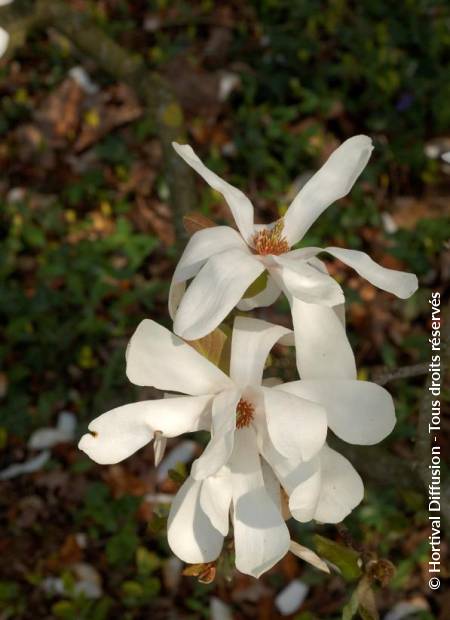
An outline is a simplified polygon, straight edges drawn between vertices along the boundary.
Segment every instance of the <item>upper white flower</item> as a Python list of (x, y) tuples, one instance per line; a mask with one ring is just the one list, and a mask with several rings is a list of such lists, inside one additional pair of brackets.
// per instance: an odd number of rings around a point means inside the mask
[[(211, 431), (211, 440), (203, 453), (193, 464), (191, 474), (175, 498), (169, 518), (168, 539), (173, 551), (186, 562), (210, 562), (218, 557), (228, 527), (228, 515), (232, 505), (237, 568), (256, 577), (277, 562), (288, 550), (291, 541), (279, 505), (280, 482), (291, 494), (307, 480), (311, 468), (299, 471), (299, 466), (324, 462), (329, 454), (324, 445), (328, 426), (343, 439), (362, 444), (377, 443), (390, 432), (395, 422), (392, 400), (385, 390), (371, 383), (349, 380), (334, 382), (319, 380), (300, 381), (269, 387), (261, 383), (267, 354), (278, 340), (290, 345), (292, 333), (288, 329), (256, 319), (236, 317), (232, 335), (229, 377), (188, 344), (152, 320), (141, 321), (127, 348), (127, 375), (132, 383), (189, 395), (124, 405), (102, 415), (89, 424), (90, 432), (81, 438), (79, 447), (98, 463), (111, 464), (123, 460), (154, 438), (159, 442), (164, 438), (202, 429)], [(260, 452), (278, 475), (279, 482), (270, 468), (261, 461)], [(340, 491), (337, 471), (333, 487), (335, 495)], [(353, 496), (350, 506), (344, 501), (348, 513), (356, 504)], [(292, 514), (297, 518), (296, 507), (291, 505)], [(323, 467), (326, 480), (326, 463)]]
[[(322, 167), (304, 186), (293, 201), (283, 218), (267, 226), (254, 224), (254, 209), (249, 199), (238, 189), (222, 179), (203, 164), (190, 146), (173, 143), (175, 151), (206, 180), (208, 184), (223, 195), (235, 220), (238, 230), (225, 226), (206, 228), (195, 233), (188, 243), (174, 273), (169, 298), (169, 311), (174, 321), (174, 332), (187, 339), (200, 338), (213, 330), (237, 304), (241, 311), (271, 305), (283, 290), (289, 299), (293, 313), (297, 300), (303, 303), (294, 310), (308, 312), (305, 304), (325, 306), (321, 323), (337, 322), (331, 307), (344, 303), (343, 291), (315, 255), (323, 251), (340, 259), (373, 284), (402, 298), (408, 298), (417, 288), (417, 279), (415, 275), (385, 268), (379, 265), (363, 252), (335, 247), (290, 249), (295, 244), (300, 241), (313, 223), (328, 206), (348, 193), (367, 163), (373, 148), (370, 137), (359, 135), (347, 140), (333, 153)], [(241, 299), (248, 288), (266, 269), (269, 274), (266, 289), (250, 299)], [(185, 292), (186, 281), (195, 278)], [(304, 341), (299, 337), (297, 341), (303, 347)]]

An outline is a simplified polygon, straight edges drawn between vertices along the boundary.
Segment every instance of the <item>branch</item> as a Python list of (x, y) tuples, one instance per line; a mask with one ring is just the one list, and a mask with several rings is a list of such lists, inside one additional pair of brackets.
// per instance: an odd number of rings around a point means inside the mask
[(379, 385), (383, 386), (392, 381), (399, 379), (409, 378), (427, 374), (428, 370), (428, 363), (422, 363), (403, 367), (402, 367), (388, 371), (383, 371), (373, 374), (372, 380)]
[(170, 200), (173, 211), (175, 228), (178, 242), (183, 244), (186, 236), (182, 223), (184, 216), (192, 210), (195, 203), (195, 189), (191, 170), (177, 155), (171, 145), (172, 141), (184, 141), (184, 124), (183, 113), (168, 85), (160, 76), (150, 71), (140, 56), (125, 50), (100, 29), (88, 15), (73, 9), (61, 0), (38, 0), (32, 4), (26, 0), (16, 0), (12, 4), (0, 10), (0, 22), (11, 34), (11, 51), (24, 43), (28, 31), (35, 28), (52, 26), (69, 38), (80, 51), (94, 60), (100, 68), (116, 79), (128, 84), (139, 96), (149, 112), (155, 118), (157, 130), (162, 144), (166, 172), (170, 193)]

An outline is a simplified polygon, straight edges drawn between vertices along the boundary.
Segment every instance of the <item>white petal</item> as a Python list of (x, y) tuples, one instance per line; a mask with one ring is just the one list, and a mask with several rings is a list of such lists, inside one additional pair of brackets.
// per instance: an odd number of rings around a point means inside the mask
[(248, 287), (265, 269), (262, 263), (253, 256), (240, 250), (233, 249), (213, 256), (202, 268), (190, 285), (180, 303), (174, 322), (174, 331), (185, 339), (191, 340), (203, 337), (215, 329), (236, 305)]
[(218, 368), (181, 339), (159, 324), (151, 320), (143, 320), (138, 326), (129, 343), (126, 354), (127, 362), (127, 376), (132, 383), (142, 386), (153, 386), (159, 389), (180, 392), (193, 395), (212, 394), (232, 385), (228, 377)]
[(4, 29), (0, 27), (0, 58), (3, 56), (6, 51), (7, 50), (10, 38), (9, 33)]
[(301, 559), (307, 562), (320, 570), (329, 574), (330, 570), (325, 561), (320, 558), (315, 552), (308, 548), (292, 540), (290, 546), (290, 551), (295, 555)]
[(291, 308), (296, 344), (297, 368), (302, 379), (330, 378), (339, 379), (356, 379), (356, 368), (354, 356), (344, 327), (333, 309), (322, 305), (308, 304), (294, 298), (291, 304)]
[(226, 201), (231, 211), (237, 226), (244, 239), (249, 242), (253, 233), (253, 226), (254, 212), (253, 207), (250, 201), (243, 192), (222, 179), (204, 165), (189, 145), (181, 145), (174, 142), (172, 145), (176, 152), (214, 189), (222, 194)]
[(361, 276), (377, 287), (393, 294), (400, 298), (405, 299), (411, 296), (418, 289), (418, 280), (416, 275), (411, 273), (403, 272), (383, 267), (371, 259), (368, 255), (361, 251), (345, 249), (334, 247), (328, 247), (323, 250), (337, 258), (351, 267)]
[(306, 260), (300, 260), (293, 258), (288, 254), (273, 257), (276, 266), (268, 269), (270, 273), (279, 286), (288, 291), (293, 296), (307, 303), (312, 303), (329, 306), (332, 306), (343, 303), (345, 300), (343, 292), (339, 284), (329, 275), (308, 264)]
[(304, 186), (291, 204), (284, 217), (284, 232), (290, 246), (300, 240), (314, 222), (329, 205), (348, 194), (357, 179), (365, 167), (373, 149), (371, 138), (363, 135), (357, 135), (347, 140), (337, 149), (331, 155), (322, 167)]
[(229, 513), (232, 496), (232, 490), (231, 477), (229, 472), (223, 473), (217, 475), (208, 477), (203, 482), (200, 494), (200, 504), (202, 509), (209, 518), (212, 524), (223, 536), (227, 535), (229, 528)]
[(289, 507), (292, 517), (303, 523), (311, 521), (315, 516), (323, 482), (322, 479), (321, 462), (320, 457), (317, 457), (309, 462), (304, 464), (300, 464), (295, 476), (299, 477), (304, 469), (303, 475), (304, 479), (297, 485), (289, 495)]
[(155, 467), (158, 467), (162, 460), (164, 456), (166, 448), (167, 442), (167, 438), (162, 435), (161, 431), (155, 431), (154, 436), (154, 463)]
[(168, 543), (173, 553), (185, 562), (194, 564), (214, 561), (220, 554), (223, 543), (223, 535), (212, 525), (210, 520), (203, 510), (199, 499), (202, 485), (202, 481), (196, 481), (189, 477), (184, 483), (175, 497), (170, 510), (167, 529)]
[(327, 417), (325, 409), (315, 402), (286, 393), (276, 388), (270, 388), (262, 387), (269, 436), (274, 446), (281, 454), (290, 459), (309, 460), (321, 449), (325, 442), (327, 431)]
[(290, 542), (289, 532), (280, 513), (265, 489), (263, 477), (253, 429), (249, 427), (236, 431), (235, 446), (230, 464), (230, 468), (232, 475), (233, 497), (234, 510), (233, 515), (236, 558), (236, 566), (241, 572), (258, 577), (264, 572), (268, 570), (287, 553)]
[(233, 327), (230, 364), (230, 378), (238, 385), (243, 386), (252, 385), (257, 386), (261, 384), (265, 363), (272, 347), (283, 337), (291, 333), (289, 329), (260, 320), (248, 317), (236, 317)]
[(88, 427), (91, 432), (82, 436), (78, 445), (90, 458), (100, 464), (112, 464), (117, 463), (131, 455), (153, 439), (155, 431), (159, 430), (167, 437), (174, 437), (181, 434), (209, 428), (210, 421), (209, 417), (211, 396), (200, 396), (196, 397), (182, 397), (149, 401), (143, 401), (122, 406), (105, 413), (92, 421)]
[(364, 486), (360, 476), (348, 460), (337, 452), (325, 446), (321, 456), (322, 478), (322, 483), (320, 496), (314, 516), (315, 520), (325, 523), (337, 523), (341, 521), (362, 501), (364, 494)]
[(253, 297), (244, 298), (237, 304), (237, 308), (242, 311), (249, 311), (255, 308), (271, 306), (278, 298), (281, 293), (280, 289), (272, 278), (268, 275), (267, 283), (265, 289)]
[(240, 391), (235, 390), (231, 390), (220, 393), (214, 400), (212, 406), (212, 433), (210, 441), (203, 453), (193, 464), (191, 472), (192, 477), (196, 479), (203, 479), (216, 473), (227, 463), (233, 450), (235, 430), (236, 426), (236, 408), (241, 396)]
[(333, 432), (345, 441), (359, 445), (372, 445), (378, 443), (391, 433), (396, 423), (394, 404), (391, 395), (383, 387), (371, 382), (351, 380), (304, 380), (280, 385), (277, 389), (282, 390), (306, 399), (319, 403), (325, 408), (329, 426)]
[(216, 226), (197, 231), (190, 239), (176, 267), (173, 278), (174, 282), (183, 282), (191, 278), (197, 274), (200, 269), (211, 256), (230, 249), (240, 249), (248, 253), (250, 253), (246, 244), (239, 233), (231, 227), (225, 226)]

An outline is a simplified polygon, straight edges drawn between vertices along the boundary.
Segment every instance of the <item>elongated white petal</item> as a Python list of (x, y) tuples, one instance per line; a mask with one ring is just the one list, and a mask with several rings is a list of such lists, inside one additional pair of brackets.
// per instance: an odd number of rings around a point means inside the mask
[(330, 570), (325, 561), (320, 558), (315, 552), (308, 548), (292, 540), (290, 546), (290, 551), (295, 555), (301, 559), (307, 562), (320, 570), (329, 574)]
[(327, 431), (327, 415), (324, 408), (313, 401), (286, 393), (276, 388), (269, 388), (263, 387), (264, 403), (268, 430), (271, 441), (277, 450), (287, 458), (305, 461), (309, 460), (321, 449), (325, 442)]
[(343, 292), (340, 286), (331, 276), (308, 264), (306, 260), (301, 260), (293, 258), (288, 254), (272, 257), (276, 266), (269, 268), (269, 272), (279, 286), (285, 289), (294, 297), (300, 299), (305, 302), (329, 306), (332, 306), (343, 303), (345, 300)]
[(229, 528), (229, 513), (232, 496), (232, 489), (231, 476), (228, 470), (222, 472), (204, 479), (202, 485), (200, 495), (200, 504), (202, 509), (209, 518), (212, 524), (223, 536), (227, 535)]
[[(362, 481), (359, 475), (347, 459), (326, 445), (322, 451), (315, 471), (291, 493), (289, 505), (291, 510), (292, 516), (301, 522), (306, 522), (312, 519), (325, 523), (337, 523), (343, 520), (363, 499), (364, 489)], [(320, 484), (316, 485), (319, 478)]]
[(202, 481), (196, 481), (189, 477), (184, 483), (173, 500), (169, 515), (167, 530), (168, 543), (174, 554), (186, 563), (201, 563), (214, 561), (220, 554), (223, 543), (223, 535), (212, 524), (209, 518), (201, 507), (200, 496), (202, 485)]
[(185, 393), (193, 395), (212, 394), (232, 385), (228, 377), (218, 368), (181, 339), (159, 324), (151, 320), (143, 320), (137, 328), (131, 339), (126, 353), (127, 363), (126, 373), (132, 383), (142, 386), (153, 386), (159, 389)]
[(234, 509), (233, 514), (236, 557), (236, 566), (241, 572), (258, 577), (264, 572), (268, 570), (288, 552), (290, 541), (289, 532), (279, 511), (265, 489), (263, 477), (253, 429), (249, 427), (236, 431), (235, 446), (230, 464), (232, 479)]
[(240, 398), (241, 393), (237, 390), (231, 390), (220, 393), (214, 400), (212, 406), (212, 433), (210, 441), (203, 453), (193, 464), (191, 472), (192, 477), (196, 479), (203, 479), (216, 473), (227, 463), (233, 450), (235, 430), (236, 426), (236, 408)]
[(323, 250), (334, 256), (351, 267), (361, 276), (377, 287), (393, 294), (400, 298), (405, 299), (411, 296), (418, 289), (418, 280), (415, 274), (404, 272), (383, 267), (375, 262), (365, 252), (334, 247), (328, 247)]
[(174, 437), (187, 432), (192, 432), (209, 428), (211, 396), (192, 396), (148, 401), (143, 401), (122, 406), (105, 413), (92, 421), (88, 427), (90, 432), (82, 436), (78, 445), (90, 458), (100, 464), (112, 464), (117, 463), (131, 455), (153, 439), (155, 431), (160, 431), (165, 437)]
[(345, 329), (333, 308), (314, 304), (308, 304), (294, 298), (291, 303), (291, 308), (296, 344), (297, 366), (301, 379), (331, 378), (336, 379), (356, 379), (356, 368), (354, 355), (347, 337)]
[(255, 308), (271, 306), (278, 298), (282, 292), (273, 279), (269, 275), (265, 289), (253, 297), (244, 298), (237, 304), (237, 308), (242, 311), (249, 311)]
[(236, 317), (233, 328), (230, 365), (230, 378), (238, 385), (242, 386), (253, 385), (257, 386), (261, 384), (265, 363), (270, 352), (275, 343), (285, 336), (291, 333), (289, 329), (260, 320), (248, 317)]
[(7, 49), (9, 44), (10, 36), (8, 32), (4, 29), (0, 27), (0, 58), (3, 56)]
[(291, 204), (284, 217), (284, 233), (291, 246), (301, 239), (314, 222), (329, 205), (348, 194), (357, 179), (365, 167), (370, 157), (373, 148), (371, 139), (367, 136), (357, 135), (347, 140), (337, 149), (331, 155), (322, 167), (304, 186)]
[(203, 337), (215, 329), (236, 305), (248, 287), (264, 270), (262, 263), (253, 256), (240, 250), (234, 249), (215, 255), (205, 264), (189, 286), (180, 303), (174, 321), (174, 332), (186, 339), (191, 340)]
[(387, 390), (377, 384), (365, 381), (329, 379), (325, 380), (305, 380), (282, 384), (277, 389), (311, 400), (322, 405), (326, 411), (329, 426), (335, 434), (349, 443), (361, 445), (372, 445), (381, 441), (392, 432), (396, 421), (394, 404), (391, 396)]
[(189, 145), (181, 145), (174, 142), (172, 145), (175, 150), (184, 160), (189, 165), (214, 189), (222, 194), (228, 204), (237, 226), (244, 239), (249, 242), (253, 233), (253, 228), (254, 212), (252, 204), (242, 191), (228, 183), (204, 165)]

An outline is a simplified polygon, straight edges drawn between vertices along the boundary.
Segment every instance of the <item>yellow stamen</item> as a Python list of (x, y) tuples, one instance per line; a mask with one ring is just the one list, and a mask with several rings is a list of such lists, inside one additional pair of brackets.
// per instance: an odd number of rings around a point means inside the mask
[(272, 229), (263, 229), (255, 234), (252, 240), (255, 251), (260, 255), (279, 255), (289, 251), (289, 245), (286, 238), (283, 234), (284, 223), (282, 218), (276, 222), (276, 223)]
[(247, 401), (245, 399), (241, 398), (237, 405), (236, 410), (236, 428), (240, 429), (249, 426), (254, 417), (254, 413), (255, 413), (253, 405)]

